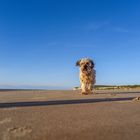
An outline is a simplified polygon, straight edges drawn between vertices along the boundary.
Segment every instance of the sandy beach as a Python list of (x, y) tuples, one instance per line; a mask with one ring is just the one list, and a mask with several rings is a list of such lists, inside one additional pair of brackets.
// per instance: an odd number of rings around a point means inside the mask
[(80, 95), (78, 91), (56, 91), (39, 90), (11, 91), (5, 90), (0, 92), (0, 140), (64, 140), (106, 140), (140, 140), (140, 101), (135, 98), (140, 96), (140, 90), (124, 91), (118, 91), (114, 90), (110, 91), (96, 91), (96, 94), (88, 95)]

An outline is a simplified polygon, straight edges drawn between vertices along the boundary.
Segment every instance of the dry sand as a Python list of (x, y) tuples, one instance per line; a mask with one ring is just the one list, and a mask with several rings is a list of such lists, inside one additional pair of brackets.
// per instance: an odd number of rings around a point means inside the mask
[(92, 95), (82, 95), (78, 94), (78, 91), (34, 91), (0, 91), (0, 140), (106, 140), (140, 140), (140, 103), (139, 98), (135, 98), (140, 96), (140, 91), (96, 91), (96, 94)]

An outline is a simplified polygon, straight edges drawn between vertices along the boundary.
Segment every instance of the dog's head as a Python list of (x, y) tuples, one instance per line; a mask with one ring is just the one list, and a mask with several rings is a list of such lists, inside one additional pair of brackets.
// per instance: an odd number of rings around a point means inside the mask
[(77, 61), (76, 64), (76, 66), (79, 66), (81, 71), (83, 72), (90, 73), (94, 67), (94, 63), (93, 60), (92, 60), (88, 58), (82, 58), (82, 59)]

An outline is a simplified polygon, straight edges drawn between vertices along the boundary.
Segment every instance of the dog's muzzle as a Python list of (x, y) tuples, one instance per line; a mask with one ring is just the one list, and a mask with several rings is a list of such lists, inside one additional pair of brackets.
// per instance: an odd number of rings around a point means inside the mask
[(88, 68), (88, 66), (86, 65), (84, 65), (84, 70), (87, 70)]

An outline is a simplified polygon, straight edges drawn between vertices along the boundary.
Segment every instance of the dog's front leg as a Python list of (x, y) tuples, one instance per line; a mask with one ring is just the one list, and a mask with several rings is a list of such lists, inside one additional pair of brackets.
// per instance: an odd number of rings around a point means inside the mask
[(86, 95), (87, 93), (88, 95), (88, 89), (87, 84), (83, 83), (81, 83), (81, 86), (82, 94)]
[(88, 93), (91, 94), (93, 93), (93, 84), (91, 83), (89, 84), (88, 85)]

